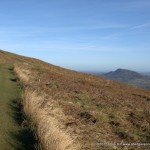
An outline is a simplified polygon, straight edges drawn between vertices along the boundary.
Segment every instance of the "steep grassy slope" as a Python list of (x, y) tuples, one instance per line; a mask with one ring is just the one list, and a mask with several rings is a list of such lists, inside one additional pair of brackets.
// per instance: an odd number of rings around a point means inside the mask
[[(104, 79), (103, 77), (98, 77), (69, 70), (54, 66), (39, 60), (16, 56), (20, 60), (15, 62), (15, 70), (19, 78), (24, 82), (25, 88), (25, 97), (23, 103), (25, 112), (29, 115), (36, 126), (42, 149), (61, 150), (70, 150), (74, 149), (89, 150), (102, 150), (117, 149), (115, 148), (122, 149), (121, 146), (101, 144), (105, 142), (115, 143), (126, 142), (132, 143), (133, 142), (138, 142), (145, 143), (150, 142), (150, 91), (136, 88), (123, 84)], [(137, 149), (148, 149), (148, 146), (142, 146)], [(135, 148), (136, 147), (123, 146), (127, 149)]]

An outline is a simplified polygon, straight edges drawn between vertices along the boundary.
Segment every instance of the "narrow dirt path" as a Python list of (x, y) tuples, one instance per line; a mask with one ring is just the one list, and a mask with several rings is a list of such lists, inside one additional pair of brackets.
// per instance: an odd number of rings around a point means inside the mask
[(13, 133), (15, 133), (19, 132), (20, 128), (21, 128), (16, 122), (14, 118), (15, 117), (14, 114), (12, 107), (11, 107), (14, 101), (18, 99), (20, 99), (21, 94), (21, 91), (16, 81), (11, 68), (13, 67), (9, 65), (0, 65), (0, 149), (3, 150), (8, 150), (15, 149), (15, 148), (18, 144), (18, 140), (17, 142), (15, 138), (13, 138)]

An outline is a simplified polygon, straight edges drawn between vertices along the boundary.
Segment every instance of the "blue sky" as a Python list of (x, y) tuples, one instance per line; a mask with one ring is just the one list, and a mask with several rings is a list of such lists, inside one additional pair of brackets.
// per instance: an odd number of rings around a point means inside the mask
[(27, 0), (23, 1), (19, 0), (1, 0), (0, 5), (0, 48), (5, 50), (24, 55), (38, 58), (57, 65), (76, 70), (89, 71), (107, 71), (122, 68), (131, 69), (137, 71), (143, 71), (150, 72), (150, 0)]

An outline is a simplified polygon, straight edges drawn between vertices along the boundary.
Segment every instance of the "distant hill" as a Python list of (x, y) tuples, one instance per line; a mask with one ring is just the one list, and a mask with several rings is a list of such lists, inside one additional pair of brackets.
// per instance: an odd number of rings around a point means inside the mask
[(143, 75), (150, 76), (150, 72), (146, 72), (144, 73), (140, 73)]
[(127, 83), (141, 88), (150, 89), (150, 76), (143, 75), (134, 71), (129, 70), (125, 69), (117, 69), (116, 71), (112, 71), (108, 73), (102, 75), (109, 79), (113, 80)]

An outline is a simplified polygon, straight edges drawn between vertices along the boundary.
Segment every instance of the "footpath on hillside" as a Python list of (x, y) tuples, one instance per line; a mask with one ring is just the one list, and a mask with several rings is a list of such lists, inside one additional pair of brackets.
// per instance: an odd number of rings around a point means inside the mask
[(15, 74), (13, 72), (13, 68), (12, 66), (7, 64), (5, 65), (0, 64), (0, 150), (14, 150), (35, 149), (34, 146), (35, 141), (33, 141), (32, 133), (29, 131), (28, 127), (22, 127), (22, 118), (21, 109), (22, 109), (20, 104), (21, 94), (21, 90), (20, 86), (17, 81), (16, 78)]

